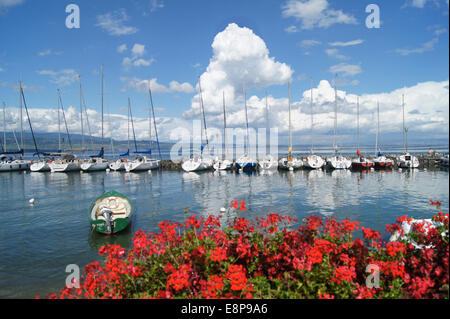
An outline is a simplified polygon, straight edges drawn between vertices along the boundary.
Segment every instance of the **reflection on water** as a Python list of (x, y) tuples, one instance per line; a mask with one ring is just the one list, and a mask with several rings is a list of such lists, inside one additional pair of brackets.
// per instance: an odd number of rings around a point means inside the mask
[[(299, 170), (295, 171), (233, 172), (228, 171), (188, 173), (164, 171), (132, 173), (121, 172), (63, 173), (35, 173), (13, 172), (0, 174), (0, 222), (3, 227), (0, 233), (0, 297), (31, 297), (55, 291), (64, 286), (66, 264), (77, 264), (81, 267), (95, 260), (100, 260), (97, 251), (103, 244), (119, 244), (127, 248), (131, 246), (133, 235), (139, 229), (154, 232), (159, 230), (158, 223), (164, 220), (183, 221), (185, 207), (192, 214), (204, 216), (211, 214), (219, 215), (221, 207), (229, 208), (232, 200), (245, 201), (246, 211), (238, 214), (251, 218), (269, 213), (278, 213), (296, 216), (299, 220), (311, 214), (334, 216), (338, 219), (350, 218), (359, 221), (363, 227), (370, 227), (384, 233), (386, 224), (394, 222), (397, 216), (408, 215), (418, 218), (430, 217), (435, 211), (429, 206), (429, 199), (442, 201), (442, 210), (448, 210), (448, 195), (449, 177), (448, 170), (425, 171), (421, 170), (408, 170), (398, 171), (372, 170), (356, 172), (341, 170), (327, 172), (320, 170)], [(91, 232), (88, 220), (88, 210), (91, 202), (104, 192), (113, 189), (127, 195), (136, 209), (131, 224), (124, 232), (111, 236), (106, 236)], [(30, 197), (35, 199), (35, 205), (28, 204)]]

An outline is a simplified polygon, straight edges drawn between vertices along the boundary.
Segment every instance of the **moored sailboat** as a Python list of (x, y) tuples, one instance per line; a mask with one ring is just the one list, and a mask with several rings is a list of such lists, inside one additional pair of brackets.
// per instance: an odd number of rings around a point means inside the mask
[(283, 158), (280, 159), (278, 163), (279, 168), (284, 169), (293, 170), (301, 168), (303, 164), (302, 160), (292, 157), (292, 128), (291, 113), (290, 92), (290, 83), (288, 83), (288, 95), (289, 117), (289, 146), (288, 153), (287, 157)]
[[(104, 97), (103, 90), (103, 65), (101, 65), (101, 115), (102, 119), (101, 132), (101, 148), (98, 154), (89, 156), (91, 158), (83, 161), (80, 166), (81, 170), (85, 172), (98, 171), (105, 171), (109, 164), (108, 161), (104, 159), (104, 114), (103, 95)], [(80, 83), (80, 109), (81, 107), (81, 98), (82, 94), (81, 87), (81, 80)], [(83, 121), (81, 116), (81, 121), (82, 137), (83, 135)], [(84, 145), (82, 145), (82, 149), (84, 150)]]
[(389, 159), (381, 153), (381, 151), (379, 147), (379, 134), (380, 128), (379, 130), (380, 125), (379, 112), (379, 103), (377, 103), (377, 124), (376, 143), (375, 152), (376, 156), (373, 160), (374, 166), (376, 168), (388, 168), (392, 166), (393, 162), (393, 161)]
[(325, 160), (320, 156), (314, 154), (314, 147), (313, 140), (314, 142), (313, 131), (313, 95), (312, 82), (311, 85), (311, 146), (310, 155), (306, 157), (304, 161), (303, 160), (304, 166), (305, 168), (312, 169), (318, 169), (322, 168), (325, 164)]
[(373, 162), (363, 156), (364, 155), (360, 152), (359, 145), (359, 96), (357, 99), (357, 153), (358, 157), (353, 159), (352, 162), (352, 168), (355, 169), (368, 169), (373, 167)]
[[(212, 169), (214, 162), (211, 158), (203, 158), (203, 152), (204, 148), (202, 144), (202, 139), (203, 131), (201, 128), (201, 136), (200, 141), (201, 147), (200, 152), (200, 156), (193, 156), (187, 160), (182, 162), (181, 166), (183, 170), (187, 172), (191, 172), (207, 170)], [(204, 107), (203, 102), (201, 85), (199, 76), (199, 83), (200, 99), (202, 114), (202, 118), (205, 134), (206, 142), (206, 146), (208, 149), (208, 138), (206, 122)]]
[(236, 160), (236, 168), (240, 170), (247, 171), (251, 171), (256, 169), (258, 164), (257, 161), (250, 157), (249, 156), (249, 133), (248, 120), (248, 116), (245, 89), (244, 91), (244, 103), (245, 107), (246, 123), (246, 136), (245, 151), (246, 151), (241, 157)]
[(403, 121), (403, 135), (404, 153), (397, 158), (398, 167), (403, 168), (418, 168), (420, 164), (420, 163), (417, 157), (412, 155), (408, 152), (407, 141), (407, 135), (408, 129), (405, 125), (405, 110), (404, 95), (402, 95), (402, 99)]
[[(71, 172), (80, 170), (79, 160), (75, 154), (65, 153), (56, 153), (60, 158), (53, 161), (49, 164), (51, 172)], [(66, 119), (65, 120), (65, 115), (61, 97), (60, 90), (57, 90), (58, 96), (58, 120), (59, 150), (61, 150), (60, 123), (60, 109), (61, 109), (63, 117), (65, 124), (66, 131), (70, 147), (72, 150), (72, 145)]]
[[(127, 161), (125, 164), (125, 170), (128, 172), (142, 171), (146, 171), (160, 168), (161, 159), (161, 155), (156, 124), (155, 116), (150, 85), (150, 81), (148, 84), (149, 96), (149, 136), (150, 150), (145, 152), (134, 152), (140, 154), (149, 154), (147, 155), (137, 155), (136, 158), (131, 161)], [(153, 114), (153, 120), (155, 131), (155, 135), (158, 147), (160, 159), (159, 160), (151, 158), (151, 151), (152, 143), (151, 136), (152, 138), (151, 131), (151, 114)], [(136, 140), (135, 143), (136, 146)]]
[[(263, 159), (258, 162), (259, 166), (262, 171), (266, 171), (277, 170), (278, 166), (278, 159), (271, 155), (269, 150), (269, 153), (263, 157)], [(269, 109), (267, 93), (266, 94), (266, 113), (265, 111), (266, 117), (266, 152), (270, 149), (270, 145), (268, 145), (269, 141), (269, 133), (270, 129), (269, 120)]]
[[(2, 152), (0, 152), (0, 172), (17, 171), (25, 170), (30, 166), (29, 162), (22, 159), (24, 153), (22, 147), (21, 149), (16, 139), (18, 150), (16, 151), (7, 151), (6, 134), (6, 106), (3, 101), (3, 131), (4, 135), (3, 139)], [(18, 159), (14, 157), (8, 155), (21, 155)], [(15, 133), (14, 136), (15, 138)]]
[(227, 153), (226, 128), (226, 117), (225, 100), (225, 96), (223, 91), (223, 110), (224, 122), (223, 143), (223, 152), (222, 159), (216, 158), (213, 165), (214, 170), (220, 170), (218, 171), (228, 170), (232, 168), (233, 164), (233, 162), (227, 159), (226, 158)]
[(337, 80), (335, 77), (335, 108), (334, 129), (334, 136), (333, 147), (335, 154), (334, 156), (328, 158), (327, 161), (328, 166), (333, 169), (348, 169), (350, 168), (352, 164), (351, 160), (343, 156), (338, 154), (339, 149), (337, 143)]

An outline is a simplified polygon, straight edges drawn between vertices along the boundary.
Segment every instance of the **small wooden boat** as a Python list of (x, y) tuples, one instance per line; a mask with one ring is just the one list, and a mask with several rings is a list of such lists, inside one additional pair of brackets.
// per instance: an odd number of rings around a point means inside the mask
[(125, 229), (131, 221), (131, 217), (134, 209), (132, 204), (126, 196), (113, 190), (103, 194), (92, 203), (89, 210), (89, 221), (95, 231), (105, 234), (113, 234), (121, 231)]

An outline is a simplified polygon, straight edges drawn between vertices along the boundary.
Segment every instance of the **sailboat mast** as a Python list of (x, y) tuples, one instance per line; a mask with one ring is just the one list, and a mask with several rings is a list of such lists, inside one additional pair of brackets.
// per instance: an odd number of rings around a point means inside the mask
[(84, 152), (84, 135), (83, 122), (83, 118), (82, 97), (81, 79), (81, 77), (82, 76), (78, 75), (79, 81), (80, 103), (80, 114), (81, 132), (81, 137), (82, 141), (81, 146), (82, 152)]
[(128, 119), (127, 124), (127, 137), (128, 147), (128, 151), (130, 148), (130, 101), (128, 97), (128, 114), (127, 121)]
[(270, 149), (269, 145), (270, 135), (269, 130), (270, 132), (269, 117), (269, 111), (268, 100), (267, 91), (266, 94), (266, 113), (265, 111), (266, 119), (266, 147), (265, 145), (266, 150), (266, 154), (268, 154), (270, 153)]
[(136, 137), (134, 127), (133, 119), (131, 109), (130, 102), (130, 98), (128, 98), (128, 104), (130, 115), (132, 128), (134, 140), (135, 148), (135, 152), (137, 152), (137, 148)]
[(20, 109), (20, 121), (21, 139), (21, 148), (23, 151), (24, 147), (23, 130), (23, 117), (22, 94), (22, 84), (20, 80), (19, 83), (19, 91)]
[(5, 153), (6, 151), (6, 106), (4, 101), (3, 103), (3, 129), (4, 140), (3, 142), (4, 144), (3, 149)]
[(379, 148), (378, 146), (379, 136), (379, 103), (377, 100), (377, 124), (376, 141), (376, 145), (375, 154), (376, 156)]
[(289, 147), (288, 156), (291, 157), (292, 149), (292, 129), (291, 112), (291, 101), (290, 86), (290, 82), (288, 82), (288, 97), (289, 115)]
[(225, 99), (225, 95), (223, 90), (223, 107), (224, 123), (224, 127), (223, 144), (223, 154), (222, 158), (225, 159), (226, 157), (226, 116)]
[(359, 150), (359, 97), (357, 97), (357, 147)]
[(246, 124), (246, 153), (248, 157), (249, 143), (249, 133), (248, 120), (248, 116), (246, 100), (246, 93), (244, 88), (244, 102), (245, 106)]
[(334, 148), (336, 154), (338, 149), (337, 146), (337, 74), (335, 77), (335, 107), (334, 114), (335, 112), (334, 123), (334, 137), (333, 146)]
[[(28, 111), (28, 109), (26, 103), (25, 96), (24, 96), (22, 87), (20, 84), (20, 90), (21, 96), (23, 99), (24, 104), (30, 129), (32, 136), (35, 148), (35, 150), (37, 154), (39, 159), (40, 159), (39, 151), (37, 145), (34, 133), (32, 126), (30, 117)], [(22, 147), (22, 151), (23, 153), (23, 149)]]
[(314, 148), (313, 141), (313, 93), (312, 84), (312, 80), (311, 78), (310, 91), (310, 98), (311, 116), (311, 154), (313, 151), (313, 146)]
[(158, 148), (158, 151), (159, 155), (161, 161), (162, 159), (162, 158), (159, 141), (157, 128), (156, 124), (156, 120), (154, 111), (154, 107), (153, 103), (151, 89), (149, 84), (149, 93), (151, 108), (152, 113), (153, 117), (153, 121), (155, 132), (155, 136)]
[[(199, 86), (200, 94), (201, 106), (203, 117), (203, 121), (205, 133), (206, 143), (206, 147), (208, 147), (209, 141), (208, 143), (208, 138), (206, 122), (204, 107), (202, 95), (201, 83), (200, 82), (200, 76), (199, 79)], [(201, 154), (203, 154), (203, 150), (202, 149)]]
[(405, 125), (405, 111), (404, 98), (404, 94), (402, 94), (402, 105), (403, 121), (403, 127), (402, 131), (403, 137), (403, 144), (404, 152), (406, 152), (406, 141), (405, 134), (406, 130)]
[(152, 138), (151, 127), (151, 103), (152, 103), (151, 99), (150, 82), (149, 80), (148, 82), (149, 100), (149, 105), (148, 112), (149, 116), (148, 116), (149, 134), (149, 142), (150, 152), (152, 148), (152, 143), (151, 136)]
[(101, 66), (101, 110), (102, 120), (101, 131), (101, 135), (102, 143), (101, 141), (102, 149), (104, 146), (104, 126), (103, 122), (104, 104), (103, 106), (104, 102), (103, 79), (103, 63)]
[(58, 107), (57, 111), (58, 119), (58, 151), (61, 152), (61, 137), (60, 120), (60, 92), (58, 88), (57, 91), (57, 103)]

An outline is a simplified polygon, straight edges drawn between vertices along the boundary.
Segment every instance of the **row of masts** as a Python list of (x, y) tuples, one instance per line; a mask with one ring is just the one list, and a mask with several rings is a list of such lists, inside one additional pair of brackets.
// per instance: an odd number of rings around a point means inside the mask
[[(76, 150), (73, 146), (62, 101), (61, 90), (57, 88), (57, 108), (58, 130), (58, 148), (57, 153), (61, 153), (63, 150), (61, 131), (61, 120), (63, 120), (67, 136), (67, 140), (69, 144), (69, 148), (64, 150), (66, 152), (80, 152), (84, 153), (86, 151), (85, 144), (84, 123), (83, 112), (86, 120), (92, 152), (94, 149), (94, 142), (83, 92), (80, 75), (78, 75), (79, 85), (80, 113), (81, 139), (81, 148)], [(28, 111), (21, 81), (19, 81), (19, 90), (20, 98), (19, 102), (20, 130), (20, 146), (17, 140), (14, 129), (13, 131), (14, 137), (18, 148), (18, 152), (7, 152), (6, 137), (6, 105), (3, 101), (3, 122), (4, 126), (3, 133), (3, 153), (23, 153), (24, 149), (23, 126), (23, 104), (25, 107), (26, 113), (35, 148), (35, 154), (40, 160), (40, 155), (45, 153), (40, 152), (37, 145), (30, 117)], [(149, 98), (148, 120), (149, 128), (149, 145), (150, 149), (147, 153), (151, 153), (152, 143), (152, 118), (160, 159), (161, 157), (161, 152), (158, 138), (158, 134), (151, 90), (149, 82), (148, 90)], [(104, 86), (103, 65), (101, 65), (101, 115), (102, 119), (101, 124), (101, 148), (104, 149)], [(131, 110), (130, 98), (128, 98), (128, 154), (130, 149), (130, 122), (133, 130), (133, 135), (135, 146), (135, 153), (139, 153), (137, 147), (136, 138)], [(111, 137), (111, 146), (113, 150), (113, 143)]]
[[(83, 106), (88, 128), (92, 151), (94, 148), (94, 144), (89, 121), (81, 83), (81, 77), (79, 74), (80, 110), (80, 115), (82, 147), (78, 150), (73, 149), (64, 109), (62, 102), (60, 89), (57, 89), (58, 119), (58, 152), (62, 151), (61, 138), (61, 124), (60, 112), (63, 118), (70, 148), (66, 151), (85, 151), (84, 128), (83, 121)], [(39, 157), (39, 152), (28, 112), (21, 82), (19, 82), (20, 100), (20, 126), (21, 130), (20, 139), (20, 148), (14, 132), (14, 137), (20, 151), (24, 149), (23, 130), (22, 101), (25, 105), (28, 120), (35, 145), (36, 152)], [(149, 84), (148, 90), (150, 107), (148, 119), (150, 150), (152, 147), (152, 117), (155, 131), (155, 136), (158, 143), (158, 150), (161, 158), (161, 153), (158, 138), (151, 89)], [(335, 79), (335, 97), (334, 120), (334, 131), (333, 148), (336, 154), (338, 152), (337, 133), (337, 117), (338, 111), (337, 82)], [(104, 148), (104, 97), (103, 64), (101, 67), (101, 107), (102, 120), (101, 129), (101, 147)], [(130, 122), (132, 126), (135, 147), (135, 152), (138, 152), (131, 110), (130, 99), (128, 97), (128, 129), (127, 133), (128, 145), (128, 151), (130, 148)], [(288, 83), (289, 128), (289, 145), (288, 156), (290, 157), (292, 153), (292, 145), (293, 141), (292, 134), (292, 128), (290, 91), (290, 83)], [(203, 126), (205, 133), (206, 143), (206, 147), (209, 146), (205, 113), (200, 78), (199, 79), (200, 102)], [(408, 130), (405, 126), (405, 119), (404, 94), (402, 97), (403, 129), (403, 148), (407, 153), (407, 132)], [(249, 141), (249, 136), (248, 115), (245, 90), (243, 91), (244, 99), (246, 123), (246, 150), (248, 153)], [(311, 153), (313, 153), (314, 146), (313, 129), (314, 125), (313, 118), (313, 91), (311, 86)], [(379, 104), (377, 101), (377, 127), (375, 152), (379, 152), (379, 133), (380, 129), (379, 110)], [(3, 148), (6, 153), (6, 106), (3, 101), (4, 137)], [(225, 93), (223, 93), (224, 137), (224, 148), (226, 144), (226, 118)], [(359, 150), (359, 96), (357, 99), (357, 147)], [(266, 93), (266, 120), (268, 123), (268, 102)], [(203, 140), (203, 129), (201, 139)], [(203, 144), (201, 152), (203, 154)]]

